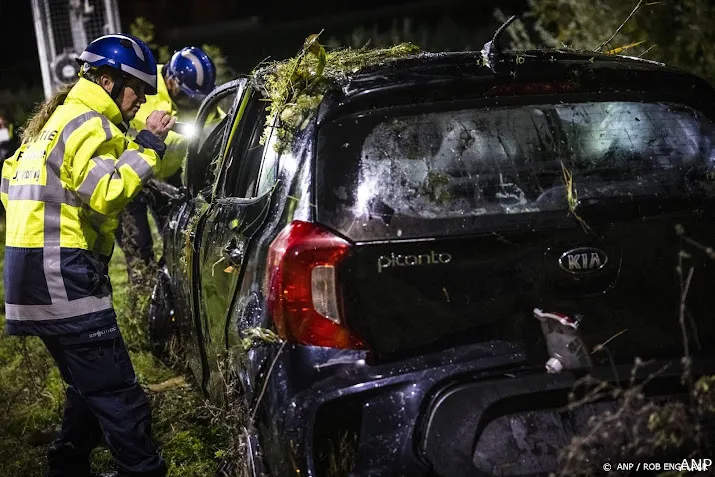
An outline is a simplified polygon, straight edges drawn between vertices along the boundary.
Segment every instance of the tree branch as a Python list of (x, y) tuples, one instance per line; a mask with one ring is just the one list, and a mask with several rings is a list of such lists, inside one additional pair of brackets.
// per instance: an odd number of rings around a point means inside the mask
[(640, 0), (636, 6), (626, 19), (617, 29), (614, 33), (609, 39), (605, 41), (594, 50), (596, 52), (600, 52), (603, 47), (607, 44), (611, 42), (620, 32), (629, 20), (630, 20), (643, 4), (643, 0)]

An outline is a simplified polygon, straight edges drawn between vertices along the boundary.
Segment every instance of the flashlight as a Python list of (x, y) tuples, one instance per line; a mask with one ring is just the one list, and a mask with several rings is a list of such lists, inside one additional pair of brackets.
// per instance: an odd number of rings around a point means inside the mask
[(176, 121), (171, 130), (177, 133), (187, 137), (191, 137), (195, 134), (196, 130), (194, 124), (182, 122)]

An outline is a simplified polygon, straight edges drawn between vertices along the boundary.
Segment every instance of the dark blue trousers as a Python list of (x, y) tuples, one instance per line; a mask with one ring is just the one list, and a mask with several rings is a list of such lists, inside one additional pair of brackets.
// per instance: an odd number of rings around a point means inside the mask
[(68, 384), (61, 431), (48, 452), (49, 477), (88, 477), (90, 470), (89, 456), (103, 434), (121, 476), (164, 477), (167, 472), (165, 462), (157, 452), (151, 438), (151, 415), (149, 402), (137, 379), (121, 334), (116, 325), (108, 329), (93, 331), (71, 336), (46, 336), (41, 338), (59, 368), (62, 378)]

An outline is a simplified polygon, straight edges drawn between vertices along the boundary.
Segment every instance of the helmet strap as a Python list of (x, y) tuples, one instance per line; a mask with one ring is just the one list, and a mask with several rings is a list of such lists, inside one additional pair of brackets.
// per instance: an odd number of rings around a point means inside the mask
[(110, 93), (110, 97), (114, 100), (116, 101), (124, 88), (125, 84), (125, 80), (123, 76), (124, 75), (120, 75), (115, 81), (114, 84)]

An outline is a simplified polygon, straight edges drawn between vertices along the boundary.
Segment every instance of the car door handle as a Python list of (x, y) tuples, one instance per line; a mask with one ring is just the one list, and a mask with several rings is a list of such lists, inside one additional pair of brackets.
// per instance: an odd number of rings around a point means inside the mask
[(235, 266), (239, 265), (242, 261), (244, 253), (244, 249), (243, 242), (236, 242), (236, 240), (232, 240), (224, 247), (224, 256), (226, 260), (230, 265)]

